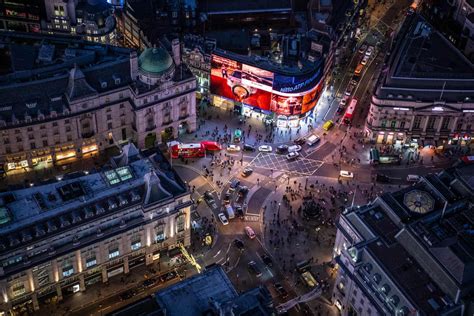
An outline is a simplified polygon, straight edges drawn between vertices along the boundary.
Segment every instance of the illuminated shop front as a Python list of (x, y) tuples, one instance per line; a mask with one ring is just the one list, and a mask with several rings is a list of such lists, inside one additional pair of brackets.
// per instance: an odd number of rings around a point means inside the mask
[(81, 150), (83, 157), (92, 156), (90, 155), (98, 154), (98, 148), (97, 144), (93, 143), (92, 144), (84, 145), (83, 145)]
[(272, 66), (267, 69), (260, 68), (249, 64), (252, 60), (237, 61), (236, 59), (244, 59), (245, 56), (234, 55), (231, 59), (223, 55), (213, 54), (211, 60), (211, 76), (210, 91), (213, 96), (212, 105), (249, 117), (254, 117), (263, 121), (274, 120), (279, 127), (297, 127), (303, 119), (312, 113), (322, 93), (324, 86), (324, 81), (322, 77), (324, 66), (322, 62), (305, 71), (298, 69), (295, 74), (281, 71), (281, 74), (277, 69), (269, 70)]

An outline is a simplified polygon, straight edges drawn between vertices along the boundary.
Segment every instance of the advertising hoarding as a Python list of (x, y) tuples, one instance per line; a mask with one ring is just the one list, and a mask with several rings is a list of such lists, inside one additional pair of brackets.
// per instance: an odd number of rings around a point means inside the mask
[(320, 83), (322, 76), (322, 66), (313, 73), (297, 76), (287, 76), (279, 74), (274, 74), (273, 72), (238, 62), (224, 57), (213, 54), (211, 60), (211, 74), (210, 93), (217, 95), (266, 111), (271, 111), (277, 114), (290, 116), (303, 114), (313, 109), (320, 97), (322, 90), (322, 83)]

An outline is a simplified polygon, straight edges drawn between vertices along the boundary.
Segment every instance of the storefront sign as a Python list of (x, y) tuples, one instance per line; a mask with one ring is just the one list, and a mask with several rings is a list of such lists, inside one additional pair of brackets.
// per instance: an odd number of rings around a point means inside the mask
[(123, 266), (120, 266), (119, 268), (109, 271), (108, 271), (107, 275), (109, 278), (119, 274), (123, 273), (124, 269)]

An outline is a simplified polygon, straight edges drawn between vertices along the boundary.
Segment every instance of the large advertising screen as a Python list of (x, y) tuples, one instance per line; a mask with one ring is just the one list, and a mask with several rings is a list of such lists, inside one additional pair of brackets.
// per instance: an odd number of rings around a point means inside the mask
[[(211, 82), (210, 87), (211, 93), (218, 95), (259, 108), (263, 110), (270, 110), (271, 92), (257, 88), (257, 86), (264, 86), (268, 79), (263, 79), (265, 74), (270, 72), (260, 73), (250, 71), (249, 67), (244, 67), (245, 73), (243, 70), (242, 64), (232, 60), (215, 55), (212, 55), (211, 64)], [(258, 82), (256, 81), (260, 74), (262, 79)], [(258, 69), (253, 67), (251, 68)]]
[(320, 97), (322, 88), (321, 78), (322, 74), (321, 68), (309, 75), (294, 76), (294, 77), (275, 74), (273, 72), (245, 64), (217, 55), (212, 55), (211, 64), (211, 78), (210, 89), (211, 93), (217, 95), (237, 101), (267, 111), (271, 111), (280, 115), (301, 115), (313, 109)]

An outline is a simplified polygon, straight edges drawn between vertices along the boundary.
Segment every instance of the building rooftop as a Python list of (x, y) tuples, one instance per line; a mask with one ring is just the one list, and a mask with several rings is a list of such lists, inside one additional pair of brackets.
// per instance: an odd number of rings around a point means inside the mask
[(214, 265), (206, 268), (201, 274), (195, 275), (176, 284), (170, 286), (156, 293), (153, 298), (146, 299), (127, 306), (119, 310), (109, 314), (110, 316), (145, 315), (193, 316), (198, 315), (229, 315), (242, 316), (246, 315), (259, 316), (274, 315), (272, 307), (272, 299), (270, 294), (266, 288), (260, 287), (252, 289), (239, 295), (239, 294), (220, 265)]
[(447, 39), (423, 18), (418, 13), (406, 17), (406, 18), (395, 38), (393, 47), (388, 64), (382, 72), (376, 92), (377, 98), (422, 101), (431, 101), (436, 100), (452, 102), (460, 102), (474, 98), (474, 65)]
[(91, 221), (95, 221), (100, 217), (134, 205), (139, 205), (146, 207), (151, 204), (160, 203), (181, 195), (187, 191), (186, 186), (159, 151), (148, 159), (137, 159), (124, 166), (108, 167), (94, 173), (80, 175), (71, 179), (65, 178), (55, 182), (0, 194), (0, 254), (22, 247), (50, 236), (63, 233), (76, 226), (83, 225)]

